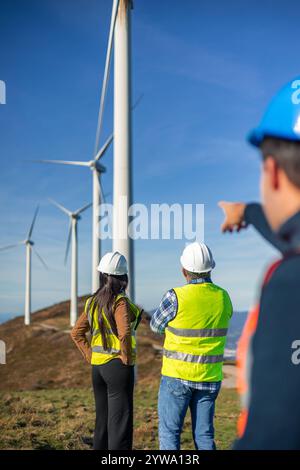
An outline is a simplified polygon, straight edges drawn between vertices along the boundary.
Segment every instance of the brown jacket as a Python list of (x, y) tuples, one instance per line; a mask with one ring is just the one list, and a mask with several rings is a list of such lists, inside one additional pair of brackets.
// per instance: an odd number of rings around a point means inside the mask
[[(123, 363), (127, 365), (131, 365), (134, 359), (131, 344), (131, 324), (135, 319), (134, 313), (131, 310), (127, 301), (123, 298), (117, 302), (114, 313), (118, 334), (118, 338), (120, 342), (120, 348), (121, 352), (119, 356)], [(87, 313), (83, 312), (81, 316), (80, 316), (71, 332), (71, 336), (76, 345), (89, 364), (91, 361), (92, 352), (90, 344), (86, 336), (90, 329)]]

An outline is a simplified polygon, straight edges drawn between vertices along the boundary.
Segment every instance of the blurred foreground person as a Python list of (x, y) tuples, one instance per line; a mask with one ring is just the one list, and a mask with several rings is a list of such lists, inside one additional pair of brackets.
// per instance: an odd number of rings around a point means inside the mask
[(238, 362), (239, 368), (238, 389), (241, 394), (243, 407), (238, 424), (239, 439), (235, 442), (235, 449), (300, 449), (300, 404), (299, 400), (300, 380), (300, 77), (287, 84), (274, 98), (267, 110), (260, 125), (249, 135), (249, 142), (260, 149), (262, 159), (261, 190), (263, 205), (223, 202), (219, 204), (225, 212), (225, 220), (222, 227), (223, 231), (238, 231), (251, 223), (274, 246), (281, 251), (282, 257), (269, 267), (265, 275), (261, 291), (259, 304), (249, 314), (238, 348)]
[[(128, 284), (127, 265), (125, 257), (116, 251), (103, 256), (98, 267), (100, 274), (100, 289), (87, 300), (84, 312), (78, 320), (71, 333), (72, 338), (88, 362), (92, 363), (92, 377), (96, 409), (96, 420), (94, 438), (94, 450), (132, 450), (133, 418), (134, 366), (136, 355), (136, 347), (135, 332), (141, 316), (141, 312), (137, 306), (132, 303), (125, 293)], [(91, 345), (87, 340), (86, 335), (90, 330), (91, 336)]]
[(227, 332), (232, 312), (232, 306), (230, 298), (226, 291), (212, 282), (211, 277), (211, 271), (216, 266), (211, 252), (205, 244), (193, 243), (185, 248), (181, 257), (182, 272), (186, 280), (186, 284), (168, 291), (163, 298), (159, 307), (152, 317), (151, 322), (151, 327), (154, 332), (165, 333), (162, 372), (158, 403), (159, 425), (159, 441), (161, 450), (179, 450), (181, 432), (188, 407), (191, 411), (193, 436), (196, 449), (203, 450), (215, 450), (213, 419), (214, 420), (215, 401), (221, 388), (223, 359)]

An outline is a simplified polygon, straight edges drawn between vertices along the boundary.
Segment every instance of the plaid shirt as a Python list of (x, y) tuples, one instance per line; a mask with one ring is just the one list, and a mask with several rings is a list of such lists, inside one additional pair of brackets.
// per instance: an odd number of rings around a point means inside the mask
[[(152, 316), (150, 325), (152, 330), (153, 331), (160, 334), (164, 334), (166, 328), (169, 322), (173, 320), (176, 316), (178, 307), (177, 297), (174, 290), (172, 289), (165, 294), (160, 303), (159, 307)], [(203, 390), (211, 392), (215, 392), (219, 390), (222, 382), (197, 382), (180, 379), (175, 379), (190, 387), (200, 390)], [(205, 279), (196, 279), (189, 282), (191, 284), (199, 284), (205, 282), (212, 282), (211, 280)]]

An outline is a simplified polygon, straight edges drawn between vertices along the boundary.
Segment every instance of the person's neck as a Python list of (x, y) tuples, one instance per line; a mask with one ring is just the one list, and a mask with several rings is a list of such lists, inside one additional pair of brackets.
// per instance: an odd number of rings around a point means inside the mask
[(292, 217), (297, 213), (300, 211), (300, 192), (298, 196), (299, 197), (287, 197), (282, 201), (280, 210), (278, 212), (278, 225), (277, 230)]
[[(296, 213), (300, 211), (300, 188), (299, 188), (293, 184), (285, 177), (281, 184), (281, 189), (277, 192), (277, 196), (273, 199), (273, 215), (272, 220), (269, 221), (274, 231), (278, 231), (283, 224), (289, 219), (295, 215)], [(274, 210), (276, 206), (276, 212)]]

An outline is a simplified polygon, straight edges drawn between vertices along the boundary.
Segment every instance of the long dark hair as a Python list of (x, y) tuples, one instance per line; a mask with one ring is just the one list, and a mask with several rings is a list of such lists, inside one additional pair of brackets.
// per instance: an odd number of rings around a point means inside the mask
[(118, 336), (117, 328), (114, 313), (114, 302), (117, 296), (118, 295), (126, 290), (128, 283), (128, 278), (127, 274), (123, 275), (110, 275), (100, 272), (100, 287), (92, 296), (89, 303), (91, 322), (91, 332), (93, 329), (93, 323), (94, 315), (98, 313), (98, 320), (100, 333), (102, 338), (102, 342), (104, 350), (108, 350), (111, 346), (109, 343), (108, 330), (107, 332), (108, 327), (104, 320), (103, 311), (111, 329), (113, 335)]

